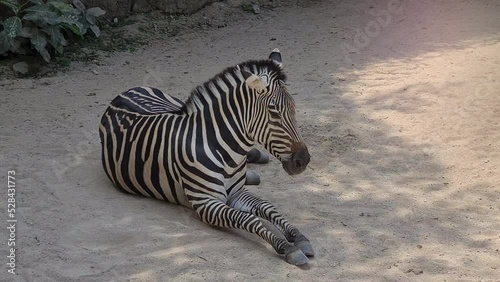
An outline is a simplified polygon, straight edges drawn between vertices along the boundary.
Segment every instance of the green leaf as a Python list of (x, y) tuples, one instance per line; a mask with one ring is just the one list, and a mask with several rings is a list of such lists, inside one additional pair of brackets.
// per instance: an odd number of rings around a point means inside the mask
[(43, 48), (39, 49), (37, 49), (37, 50), (46, 62), (49, 63), (51, 59), (50, 55), (44, 46)]
[(75, 15), (68, 14), (64, 14), (59, 17), (60, 22), (70, 24), (75, 24), (75, 25), (79, 23), (79, 17)]
[(59, 26), (47, 26), (42, 29), (42, 31), (46, 33), (49, 37), (49, 39), (48, 37), (49, 42), (59, 54), (63, 54), (63, 47), (67, 45), (67, 41), (65, 40), (64, 36), (61, 31)]
[(80, 17), (79, 20), (78, 20), (81, 26), (80, 32), (81, 30), (82, 34), (86, 34), (88, 30), (90, 25), (86, 20), (84, 17)]
[(82, 35), (80, 30), (77, 26), (63, 23), (62, 26), (64, 28), (67, 30), (68, 30), (77, 35), (82, 36), (84, 36)]
[(44, 59), (48, 62), (50, 61), (50, 56), (45, 48), (47, 44), (47, 38), (46, 34), (36, 27), (24, 27), (19, 35), (30, 39), (31, 43), (36, 50), (41, 54)]
[(91, 25), (96, 25), (96, 20), (95, 16), (88, 14), (87, 13), (85, 17), (87, 22)]
[(22, 44), (22, 42), (18, 40), (20, 38), (17, 38), (12, 40), (11, 45), (10, 51), (16, 54), (19, 54), (24, 55), (27, 53), (25, 47), (24, 49), (24, 44)]
[(23, 20), (28, 21), (38, 22), (45, 23), (51, 25), (56, 25), (60, 23), (58, 15), (56, 13), (49, 11), (46, 11), (42, 12), (29, 12), (24, 15)]
[(4, 30), (0, 32), (0, 55), (5, 53), (9, 51), (11, 47), (11, 39)]
[(32, 29), (35, 29), (32, 27), (23, 27), (19, 34), (20, 37), (31, 38), (32, 34)]
[(30, 2), (31, 2), (38, 5), (42, 5), (44, 3), (40, 0), (30, 0)]
[(91, 15), (95, 17), (99, 17), (107, 13), (106, 12), (106, 11), (98, 7), (95, 7), (88, 9), (86, 12), (87, 15)]
[(56, 9), (53, 7), (49, 5), (41, 4), (43, 5), (38, 5), (32, 6), (24, 10), (26, 14), (23, 18), (23, 20), (38, 21), (42, 23), (46, 23), (52, 25), (57, 24), (60, 22), (58, 18), (59, 16)]
[(49, 40), (50, 46), (51, 44), (54, 49), (55, 49), (58, 54), (63, 54), (64, 48), (64, 46), (62, 44)]
[(49, 40), (54, 40), (61, 43), (64, 47), (65, 46), (68, 44), (62, 32), (61, 33), (61, 28), (58, 26), (48, 26), (46, 27), (45, 27), (41, 30), (44, 32), (49, 36)]
[(72, 2), (75, 7), (79, 10), (84, 13), (86, 9), (83, 3), (79, 0), (73, 0)]
[(36, 5), (29, 7), (23, 11), (30, 12), (35, 12), (42, 13), (42, 14), (46, 13), (51, 15), (57, 11), (50, 5), (45, 4), (41, 3), (43, 4)]
[(18, 14), (20, 8), (19, 4), (17, 0), (0, 0), (0, 4), (2, 4), (8, 7), (17, 15), (17, 12)]
[(12, 53), (24, 55), (26, 54), (26, 51), (19, 37), (15, 38), (13, 38), (9, 37), (7, 33), (5, 31), (1, 31), (3, 32), (0, 32), (0, 54), (3, 54), (9, 51), (13, 52)]
[(36, 28), (32, 28), (31, 33), (32, 37), (30, 37), (31, 41), (32, 44), (35, 48), (42, 56), (45, 61), (50, 62), (50, 55), (46, 49), (47, 42), (47, 38), (45, 33), (44, 33), (40, 30)]
[(79, 17), (75, 15), (66, 14), (59, 17), (60, 22), (63, 23), (63, 26), (71, 31), (76, 34), (82, 36), (86, 33), (87, 27), (81, 22)]
[(5, 20), (3, 24), (4, 25), (4, 29), (9, 37), (14, 38), (16, 37), (21, 30), (22, 29), (22, 25), (20, 17), (14, 16)]
[(76, 9), (70, 4), (69, 4), (61, 2), (49, 2), (47, 4), (55, 8), (62, 13), (75, 13), (74, 9), (75, 11)]
[(38, 28), (36, 27), (23, 27), (19, 35), (19, 36), (27, 38), (31, 38), (35, 37), (38, 31)]
[(99, 27), (95, 25), (90, 25), (90, 28), (93, 32), (97, 38), (101, 35), (101, 33)]

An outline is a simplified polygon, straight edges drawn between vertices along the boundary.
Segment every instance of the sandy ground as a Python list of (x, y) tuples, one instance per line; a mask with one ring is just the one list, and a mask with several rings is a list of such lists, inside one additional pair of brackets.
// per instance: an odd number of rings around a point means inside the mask
[[(299, 7), (278, 8), (275, 16), (243, 21), (226, 28), (195, 32), (178, 37), (177, 41), (159, 42), (133, 54), (116, 54), (97, 65), (77, 65), (70, 71), (51, 78), (2, 81), (0, 110), (3, 114), (0, 129), (2, 185), (6, 184), (6, 170), (17, 170), (18, 258), (16, 281), (156, 281), (179, 280), (428, 281), (500, 281), (500, 275), (500, 141), (500, 3), (496, 1), (407, 1), (388, 9), (388, 1), (325, 1)], [(275, 47), (280, 48), (289, 77), (289, 88), (297, 101), (299, 123), (312, 155), (311, 167), (299, 176), (289, 177), (274, 160), (266, 166), (251, 166), (262, 175), (263, 184), (248, 189), (274, 203), (284, 215), (310, 238), (318, 254), (304, 269), (289, 265), (258, 237), (231, 230), (212, 228), (201, 223), (192, 211), (159, 201), (122, 194), (114, 189), (101, 168), (98, 129), (99, 118), (112, 98), (120, 92), (133, 86), (146, 84), (158, 87), (177, 97), (185, 98), (192, 87), (206, 80), (225, 67), (249, 59), (264, 58)], [(7, 232), (1, 227), (1, 260), (5, 261)], [(373, 13), (387, 16), (375, 25)], [(3, 270), (0, 281), (13, 281)], [(1, 215), (5, 224), (5, 203), (3, 199)], [(360, 32), (371, 35), (363, 39)]]

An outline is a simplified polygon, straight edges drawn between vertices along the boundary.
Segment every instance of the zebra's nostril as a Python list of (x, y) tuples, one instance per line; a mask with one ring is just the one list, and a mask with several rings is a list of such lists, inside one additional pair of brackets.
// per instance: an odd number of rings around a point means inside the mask
[(310, 156), (309, 154), (306, 146), (302, 144), (298, 144), (296, 149), (294, 153), (292, 155), (292, 161), (291, 166), (292, 164), (295, 168), (299, 168), (301, 169), (305, 168), (308, 164), (310, 160)]

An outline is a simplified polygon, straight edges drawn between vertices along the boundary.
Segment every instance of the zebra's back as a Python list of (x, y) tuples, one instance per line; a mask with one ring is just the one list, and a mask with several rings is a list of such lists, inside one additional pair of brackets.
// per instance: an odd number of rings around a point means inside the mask
[(175, 114), (182, 114), (185, 103), (174, 97), (170, 96), (155, 88), (143, 87), (135, 87), (123, 93), (115, 98), (111, 103), (112, 106), (129, 112), (144, 115), (152, 115), (168, 113)]
[(101, 120), (100, 135), (102, 146), (102, 161), (105, 172), (118, 189), (129, 193), (141, 195), (180, 204), (188, 205), (182, 189), (176, 165), (174, 147), (169, 145), (175, 136), (171, 136), (174, 128), (178, 127), (182, 119), (184, 103), (179, 100), (153, 88), (136, 87), (116, 97), (106, 111)]

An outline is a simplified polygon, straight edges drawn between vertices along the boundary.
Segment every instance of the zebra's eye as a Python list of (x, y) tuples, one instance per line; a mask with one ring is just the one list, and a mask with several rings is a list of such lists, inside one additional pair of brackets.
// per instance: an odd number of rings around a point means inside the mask
[(262, 88), (264, 89), (260, 89), (256, 90), (257, 94), (260, 95), (264, 94), (266, 90), (267, 89)]

